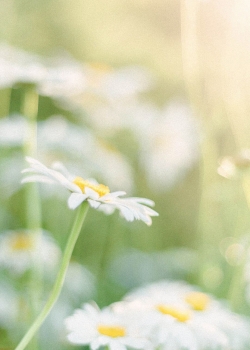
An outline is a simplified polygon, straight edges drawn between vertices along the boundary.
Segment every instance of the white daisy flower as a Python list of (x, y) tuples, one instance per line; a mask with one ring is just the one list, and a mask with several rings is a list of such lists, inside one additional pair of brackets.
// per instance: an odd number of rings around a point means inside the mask
[[(146, 130), (140, 139), (141, 147), (141, 163), (145, 170), (145, 173), (149, 182), (155, 190), (161, 191), (163, 186), (169, 188), (183, 178), (187, 172), (197, 160), (199, 157), (199, 140), (196, 122), (191, 113), (188, 107), (184, 104), (176, 102), (172, 103), (159, 112), (158, 118), (154, 120), (153, 124), (148, 124), (148, 130)], [(144, 142), (146, 136), (147, 142)]]
[(0, 76), (1, 74), (0, 88), (12, 87), (14, 85), (18, 83), (30, 83), (36, 85), (39, 94), (52, 97), (60, 98), (74, 95), (78, 95), (86, 90), (86, 74), (81, 64), (69, 57), (53, 58), (44, 58), (24, 51), (5, 44), (0, 44)]
[(15, 273), (19, 275), (30, 269), (35, 258), (41, 260), (43, 263), (45, 268), (50, 269), (50, 270), (56, 267), (59, 262), (60, 257), (61, 253), (60, 250), (50, 237), (47, 235), (43, 235), (37, 239), (37, 238), (30, 235), (28, 231), (22, 230), (16, 231), (8, 231), (0, 235), (0, 266), (7, 269), (13, 273)]
[(80, 205), (83, 201), (87, 200), (91, 207), (101, 210), (108, 214), (112, 212), (116, 209), (118, 209), (124, 218), (128, 221), (133, 221), (134, 219), (141, 220), (150, 226), (152, 222), (151, 216), (158, 216), (158, 213), (147, 206), (154, 206), (154, 202), (148, 199), (135, 197), (125, 198), (119, 198), (127, 193), (123, 191), (110, 192), (110, 190), (107, 185), (99, 184), (94, 180), (85, 180), (80, 177), (73, 177), (65, 171), (66, 177), (63, 173), (53, 169), (48, 168), (37, 160), (29, 157), (26, 158), (30, 165), (28, 169), (23, 170), (23, 173), (31, 173), (24, 178), (21, 182), (35, 182), (58, 183), (67, 189), (72, 192), (68, 200), (68, 205), (70, 209), (74, 209)]
[(126, 320), (126, 317), (121, 317), (121, 315), (116, 315), (112, 310), (107, 308), (102, 310), (98, 309), (98, 307), (90, 304), (85, 304), (82, 309), (76, 310), (73, 316), (68, 317), (65, 321), (66, 327), (69, 332), (68, 339), (71, 343), (85, 345), (89, 345), (91, 350), (97, 350), (106, 345), (111, 350), (126, 350), (128, 347), (134, 349), (148, 349), (149, 343), (140, 332), (140, 329), (135, 324), (131, 323), (131, 319)]
[(199, 291), (193, 287), (181, 282), (160, 282), (144, 288), (141, 288), (127, 296), (126, 300), (133, 304), (140, 302), (141, 313), (144, 312), (143, 320), (144, 324), (151, 328), (152, 339), (156, 345), (161, 345), (160, 349), (165, 350), (175, 349), (178, 350), (197, 350), (202, 349), (206, 350), (210, 349), (231, 350), (248, 349), (250, 340), (249, 331), (249, 321), (243, 317), (232, 312), (228, 309), (220, 302), (208, 295)]
[(127, 66), (116, 69), (103, 65), (95, 65), (91, 64), (86, 66), (86, 71), (88, 78), (89, 82), (88, 86), (88, 90), (93, 92), (100, 96), (105, 97), (110, 100), (121, 99), (126, 99), (132, 96), (136, 96), (138, 94), (147, 90), (152, 87), (153, 83), (153, 78), (149, 71), (144, 68), (140, 66)]

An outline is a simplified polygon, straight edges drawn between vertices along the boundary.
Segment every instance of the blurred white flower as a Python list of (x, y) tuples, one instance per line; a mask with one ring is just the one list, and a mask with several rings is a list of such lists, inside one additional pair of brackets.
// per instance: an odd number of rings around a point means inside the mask
[(0, 84), (0, 88), (12, 87), (14, 85), (19, 82), (22, 83), (32, 83), (36, 84), (44, 78), (46, 74), (46, 70), (41, 61), (39, 57), (13, 47), (6, 44), (1, 44), (0, 49), (0, 73), (1, 79)]
[(184, 176), (186, 172), (194, 163), (198, 159), (199, 153), (199, 140), (196, 123), (189, 110), (184, 104), (174, 102), (168, 106), (160, 113), (158, 118), (153, 121), (153, 123), (148, 123), (148, 129), (144, 131), (144, 135), (141, 135), (140, 140), (141, 163), (146, 172), (146, 176), (151, 186), (156, 190), (161, 191), (163, 187), (168, 188), (173, 185)]
[(189, 107), (183, 103), (174, 101), (162, 109), (160, 109), (152, 104), (139, 103), (135, 99), (129, 103), (113, 101), (112, 104), (101, 106), (90, 112), (88, 117), (94, 128), (101, 131), (104, 135), (111, 136), (120, 130), (130, 130), (134, 138), (139, 156), (139, 163), (144, 171), (150, 187), (157, 191), (161, 191), (165, 187), (166, 189), (172, 186), (178, 181), (183, 178), (188, 170), (192, 167), (199, 157), (199, 145), (198, 124), (193, 116)]
[(200, 349), (209, 350), (213, 349), (228, 350), (244, 350), (249, 348), (250, 335), (248, 330), (250, 325), (249, 320), (232, 312), (221, 302), (185, 283), (164, 281), (141, 288), (129, 294), (124, 300), (141, 308), (141, 316), (144, 311), (143, 319), (144, 324), (151, 328), (152, 338), (156, 344), (161, 345), (160, 349), (168, 350), (173, 349), (180, 350), (184, 349), (191, 350)]
[(119, 316), (112, 312), (112, 310), (107, 308), (99, 311), (98, 307), (90, 304), (85, 304), (82, 309), (76, 310), (73, 316), (69, 317), (65, 320), (66, 327), (69, 333), (68, 336), (68, 340), (72, 343), (76, 344), (89, 345), (91, 350), (96, 350), (106, 346), (111, 350), (125, 350), (129, 348), (138, 349), (147, 349), (148, 342), (142, 335), (138, 326), (131, 322), (131, 319), (127, 319), (124, 317)]
[(60, 250), (54, 242), (47, 233), (43, 231), (44, 234), (38, 238), (31, 236), (29, 232), (24, 230), (18, 230), (14, 231), (6, 231), (0, 235), (0, 267), (8, 269), (12, 273), (21, 274), (30, 269), (35, 259), (42, 262), (45, 269), (52, 270), (56, 268), (59, 261), (61, 255)]
[(103, 65), (89, 64), (82, 64), (69, 57), (64, 54), (60, 57), (45, 58), (25, 51), (6, 44), (0, 44), (0, 73), (1, 79), (0, 84), (0, 88), (6, 88), (11, 87), (18, 83), (30, 83), (36, 85), (39, 94), (59, 98), (64, 97), (68, 98), (68, 103), (70, 103), (72, 96), (74, 102), (75, 97), (84, 95), (87, 92), (93, 93), (99, 97), (109, 99), (107, 100), (126, 98), (137, 94), (148, 89), (152, 84), (152, 76), (145, 68), (138, 66), (131, 66), (115, 69)]
[(153, 81), (152, 76), (149, 71), (142, 67), (138, 66), (131, 66), (123, 67), (116, 69), (112, 69), (106, 66), (102, 65), (90, 65), (92, 64), (86, 66), (86, 70), (88, 78), (88, 89), (92, 92), (111, 100), (114, 99), (122, 99), (133, 96), (148, 89), (152, 86)]
[(159, 112), (158, 108), (154, 105), (149, 103), (140, 103), (135, 99), (134, 99), (128, 103), (123, 101), (111, 101), (113, 102), (108, 104), (95, 107), (92, 111), (91, 109), (87, 116), (90, 122), (95, 129), (102, 131), (102, 134), (110, 136), (111, 135), (122, 129), (130, 129), (140, 140), (145, 142), (145, 138), (151, 127), (155, 121), (159, 116)]
[(127, 198), (121, 198), (119, 197), (125, 195), (125, 191), (110, 192), (109, 188), (103, 184), (99, 184), (94, 180), (85, 180), (80, 177), (75, 177), (70, 175), (64, 176), (61, 172), (48, 168), (38, 161), (32, 158), (28, 157), (26, 158), (30, 165), (30, 167), (22, 171), (29, 174), (21, 182), (34, 182), (57, 183), (61, 185), (72, 192), (68, 200), (68, 205), (70, 209), (74, 209), (80, 205), (83, 201), (87, 200), (91, 207), (102, 210), (108, 214), (116, 209), (118, 209), (124, 218), (128, 221), (133, 221), (134, 219), (141, 220), (150, 226), (152, 222), (151, 216), (158, 216), (158, 213), (147, 206), (154, 206), (154, 202), (148, 199), (135, 197)]
[(79, 95), (85, 91), (86, 87), (86, 75), (84, 69), (81, 64), (71, 59), (67, 58), (55, 58), (48, 60), (45, 79), (42, 80), (38, 86), (38, 92), (42, 95), (53, 97), (68, 97), (76, 95)]
[(13, 47), (3, 43), (0, 47), (0, 73), (1, 79), (0, 84), (0, 88), (12, 87), (14, 85), (18, 83), (30, 83), (36, 85), (39, 93), (43, 95), (54, 97), (67, 97), (73, 95), (82, 93), (85, 90), (86, 84), (85, 72), (81, 64), (70, 58), (43, 58), (38, 56)]

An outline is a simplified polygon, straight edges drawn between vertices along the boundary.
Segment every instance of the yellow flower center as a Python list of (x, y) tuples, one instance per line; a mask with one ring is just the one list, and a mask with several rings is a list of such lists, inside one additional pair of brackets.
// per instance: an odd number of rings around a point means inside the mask
[(75, 184), (80, 188), (83, 193), (85, 193), (85, 187), (87, 187), (93, 190), (98, 193), (100, 197), (105, 195), (109, 193), (110, 193), (110, 191), (109, 187), (102, 184), (96, 184), (98, 185), (93, 184), (86, 180), (80, 177), (76, 177), (73, 182)]
[(185, 322), (189, 320), (190, 318), (190, 312), (187, 310), (183, 309), (179, 309), (175, 307), (167, 305), (165, 305), (159, 304), (161, 305), (157, 305), (156, 309), (162, 313), (166, 315), (169, 315), (181, 322)]
[(202, 311), (206, 309), (210, 301), (210, 299), (206, 294), (199, 292), (191, 292), (186, 296), (185, 301), (190, 305), (191, 305), (194, 310), (198, 311)]
[(99, 325), (97, 329), (100, 334), (114, 338), (120, 337), (124, 337), (126, 335), (126, 331), (123, 327), (115, 326), (109, 326)]
[(12, 238), (10, 244), (12, 250), (15, 251), (27, 251), (32, 250), (34, 246), (34, 242), (32, 238), (26, 234), (24, 233), (21, 233), (17, 234), (13, 237)]

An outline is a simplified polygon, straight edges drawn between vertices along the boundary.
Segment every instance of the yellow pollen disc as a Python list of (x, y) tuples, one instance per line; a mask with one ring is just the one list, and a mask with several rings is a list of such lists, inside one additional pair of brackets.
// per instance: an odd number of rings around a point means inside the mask
[(88, 181), (87, 181), (80, 177), (76, 177), (73, 182), (75, 184), (80, 188), (83, 193), (85, 193), (85, 187), (87, 187), (93, 190), (98, 193), (100, 197), (105, 195), (109, 193), (110, 193), (110, 191), (109, 187), (102, 184), (96, 184), (98, 185), (93, 184)]
[(159, 305), (155, 308), (157, 308), (157, 310), (166, 315), (169, 315), (181, 322), (185, 322), (189, 320), (190, 318), (190, 313), (188, 310), (184, 310), (176, 308), (172, 306), (164, 305)]
[(27, 234), (21, 233), (16, 235), (11, 239), (11, 243), (10, 243), (12, 251), (25, 251), (32, 250), (33, 246), (34, 248), (34, 243), (32, 239)]
[(210, 299), (206, 294), (199, 292), (191, 292), (186, 296), (185, 301), (190, 305), (191, 305), (194, 310), (199, 311), (204, 311), (207, 307), (210, 301)]
[(105, 326), (100, 325), (97, 329), (100, 334), (114, 338), (119, 337), (124, 337), (126, 335), (126, 331), (123, 327), (115, 326), (111, 327), (109, 326)]

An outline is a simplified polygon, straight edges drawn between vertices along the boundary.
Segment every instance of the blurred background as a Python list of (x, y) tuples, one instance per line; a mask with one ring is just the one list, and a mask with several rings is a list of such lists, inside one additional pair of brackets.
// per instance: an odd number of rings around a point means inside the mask
[[(30, 301), (35, 294), (45, 301), (52, 287), (62, 252), (73, 222), (75, 213), (67, 208), (67, 191), (59, 187), (39, 184), (39, 199), (21, 183), (21, 170), (26, 167), (25, 155), (34, 156), (48, 166), (55, 162), (62, 162), (71, 173), (86, 178), (94, 178), (110, 187), (111, 191), (125, 190), (128, 196), (138, 196), (153, 199), (159, 215), (149, 228), (141, 222), (128, 223), (116, 213), (108, 216), (91, 209), (75, 248), (66, 282), (60, 299), (40, 332), (39, 349), (71, 349), (66, 340), (62, 320), (85, 301), (94, 300), (102, 307), (120, 299), (126, 292), (138, 286), (163, 279), (181, 279), (198, 285), (205, 290), (227, 300), (235, 310), (249, 314), (250, 291), (249, 284), (250, 179), (248, 173), (250, 162), (250, 38), (250, 3), (246, 0), (109, 0), (104, 2), (95, 0), (10, 0), (1, 2), (0, 41), (0, 238), (0, 349), (13, 349), (33, 318)], [(41, 223), (43, 238), (35, 247), (27, 238), (32, 228), (31, 216)], [(34, 279), (35, 264), (42, 265), (39, 282)], [(38, 215), (31, 207), (41, 208)]]

